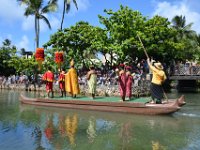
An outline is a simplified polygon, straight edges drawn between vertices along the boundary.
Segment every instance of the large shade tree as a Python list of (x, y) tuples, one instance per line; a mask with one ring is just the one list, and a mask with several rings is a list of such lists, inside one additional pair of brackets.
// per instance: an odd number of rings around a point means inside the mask
[(90, 24), (86, 22), (80, 21), (81, 22), (77, 22), (76, 25), (72, 26), (69, 28), (65, 28), (64, 30), (60, 31), (59, 31), (51, 36), (50, 41), (45, 44), (44, 45), (45, 48), (51, 48), (53, 51), (50, 52), (60, 51), (64, 51), (66, 55), (66, 59), (68, 60), (68, 65), (71, 58), (75, 59), (76, 62), (80, 64), (87, 65), (87, 62), (91, 59), (95, 57), (96, 52), (94, 47), (92, 47), (92, 44), (97, 31), (95, 27), (91, 26)]
[(166, 18), (159, 16), (155, 16), (152, 18), (148, 19), (148, 17), (143, 16), (140, 12), (132, 10), (128, 7), (120, 6), (120, 9), (117, 11), (109, 10), (105, 10), (106, 16), (99, 16), (100, 21), (105, 27), (105, 31), (107, 31), (107, 36), (110, 41), (107, 47), (113, 54), (118, 54), (118, 60), (122, 62), (126, 61), (133, 62), (138, 58), (142, 59), (146, 58), (143, 49), (142, 45), (139, 40), (138, 35), (142, 40), (143, 44), (145, 47), (149, 55), (155, 57), (161, 61), (171, 52), (168, 52), (172, 50), (174, 51), (181, 48), (182, 45), (178, 42), (173, 42), (175, 41), (171, 38), (175, 36), (176, 30), (174, 30), (169, 27), (170, 23)]
[[(121, 61), (126, 61), (125, 59), (130, 53), (131, 52), (135, 53), (135, 50), (137, 50), (136, 45), (137, 40), (136, 31), (141, 30), (143, 29), (144, 25), (145, 17), (143, 17), (141, 13), (137, 11), (134, 11), (128, 7), (125, 7), (121, 5), (119, 10), (118, 11), (108, 10), (104, 10), (105, 14), (106, 12), (106, 17), (104, 16), (99, 15), (99, 17), (100, 23), (104, 25), (104, 30), (108, 32), (106, 33), (107, 37), (107, 41), (104, 50), (107, 49), (107, 51), (111, 56), (111, 63), (114, 56), (114, 55), (118, 54), (118, 60)], [(136, 57), (136, 55), (134, 55), (135, 58), (132, 57), (132, 62)]]
[(0, 75), (4, 75), (7, 76), (11, 74), (14, 74), (15, 72), (15, 68), (13, 66), (9, 66), (9, 60), (13, 57), (14, 57), (17, 51), (16, 47), (13, 44), (12, 46), (12, 42), (8, 39), (6, 39), (2, 42), (2, 46), (0, 48), (0, 68), (1, 72), (0, 70)]
[[(89, 23), (83, 22), (79, 22), (75, 25), (68, 28), (63, 29), (65, 30), (60, 30), (56, 33), (52, 35), (50, 41), (43, 46), (56, 50), (64, 50), (66, 53), (69, 60), (72, 57), (76, 58), (78, 62), (83, 63), (87, 60), (93, 56), (98, 52), (101, 52), (106, 58), (106, 54), (110, 54), (110, 60), (108, 61), (109, 69), (113, 65), (118, 64), (122, 62), (134, 63), (135, 60), (147, 59), (143, 50), (142, 44), (144, 45), (149, 55), (153, 57), (159, 61), (169, 62), (173, 59), (186, 58), (186, 52), (182, 50), (185, 49), (185, 43), (181, 40), (175, 38), (178, 33), (178, 30), (170, 26), (171, 23), (168, 19), (161, 16), (155, 16), (150, 18), (143, 16), (140, 12), (132, 10), (128, 7), (120, 6), (120, 9), (116, 11), (110, 10), (105, 10), (106, 16), (99, 16), (100, 23), (104, 26), (103, 28), (91, 26)], [(142, 42), (141, 44), (137, 36), (141, 38)], [(116, 59), (115, 64), (111, 61)], [(195, 53), (191, 50), (191, 54)]]
[(39, 41), (40, 25), (40, 20), (43, 20), (48, 26), (50, 30), (51, 28), (51, 26), (49, 21), (45, 15), (46, 14), (57, 10), (57, 0), (49, 0), (47, 4), (48, 5), (43, 6), (44, 4), (44, 0), (18, 0), (21, 4), (25, 4), (26, 6), (24, 14), (26, 16), (34, 15), (35, 19), (35, 33), (36, 47), (39, 47)]

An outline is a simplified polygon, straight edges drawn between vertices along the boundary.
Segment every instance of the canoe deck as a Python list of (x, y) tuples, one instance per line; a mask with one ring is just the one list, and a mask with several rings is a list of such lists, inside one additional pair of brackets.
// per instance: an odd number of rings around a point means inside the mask
[(163, 104), (152, 104), (148, 103), (151, 99), (148, 97), (134, 98), (128, 101), (122, 102), (120, 102), (120, 97), (96, 97), (94, 100), (88, 97), (79, 97), (75, 98), (67, 97), (59, 98), (61, 97), (49, 98), (47, 99), (38, 97), (38, 98), (27, 96), (22, 95), (21, 93), (20, 98), (21, 103), (41, 106), (58, 107), (66, 108), (81, 109), (91, 110), (102, 111), (116, 112), (131, 113), (137, 114), (156, 115), (169, 114), (178, 111), (180, 108), (179, 102), (180, 100), (184, 101), (184, 96), (182, 96), (178, 99), (170, 99), (167, 103)]

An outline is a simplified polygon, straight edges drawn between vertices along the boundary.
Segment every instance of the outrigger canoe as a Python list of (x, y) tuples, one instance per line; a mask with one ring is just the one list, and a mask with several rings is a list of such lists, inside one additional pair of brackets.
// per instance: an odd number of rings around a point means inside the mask
[(75, 98), (69, 97), (60, 98), (60, 97), (51, 98), (45, 99), (47, 98), (35, 97), (26, 96), (22, 94), (20, 96), (20, 100), (22, 104), (27, 104), (40, 106), (57, 107), (65, 108), (78, 109), (92, 110), (99, 111), (115, 112), (130, 113), (136, 114), (151, 115), (161, 115), (170, 114), (175, 112), (179, 110), (185, 103), (185, 99), (183, 95), (180, 97), (176, 99), (170, 99), (165, 102), (162, 104), (153, 104), (149, 103), (150, 99), (151, 98), (135, 98), (128, 101), (120, 102), (120, 98), (118, 97), (97, 97), (93, 100), (88, 97), (79, 97)]

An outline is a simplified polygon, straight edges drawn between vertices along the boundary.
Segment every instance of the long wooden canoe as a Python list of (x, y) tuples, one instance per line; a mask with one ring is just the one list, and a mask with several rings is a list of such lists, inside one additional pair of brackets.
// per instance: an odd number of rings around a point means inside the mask
[(130, 101), (120, 102), (118, 97), (118, 101), (109, 100), (109, 98), (104, 97), (100, 97), (93, 100), (89, 98), (82, 99), (78, 98), (47, 98), (49, 99), (43, 98), (37, 98), (26, 96), (22, 94), (20, 96), (20, 100), (22, 104), (27, 104), (40, 106), (57, 107), (66, 108), (79, 109), (92, 110), (99, 111), (118, 112), (149, 115), (159, 115), (170, 114), (175, 112), (179, 110), (184, 103), (185, 105), (184, 96), (179, 97), (181, 98), (175, 99), (170, 99), (163, 104), (151, 104), (147, 102), (140, 102), (136, 99)]

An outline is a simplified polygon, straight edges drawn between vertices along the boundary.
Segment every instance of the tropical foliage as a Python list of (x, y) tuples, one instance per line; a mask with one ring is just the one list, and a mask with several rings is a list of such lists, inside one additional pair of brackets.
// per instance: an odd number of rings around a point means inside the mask
[[(103, 28), (93, 26), (86, 22), (79, 22), (74, 26), (69, 27), (71, 28), (66, 28), (62, 31), (57, 32), (51, 36), (50, 41), (43, 45), (45, 48), (59, 50), (64, 50), (68, 59), (68, 63), (72, 56), (79, 64), (86, 64), (90, 59), (95, 58), (99, 52), (105, 57), (105, 59), (108, 66), (111, 67), (116, 64), (123, 62), (127, 62), (133, 64), (137, 60), (146, 59), (143, 49), (142, 44), (143, 44), (146, 49), (149, 56), (157, 60), (168, 63), (172, 59), (186, 59), (189, 53), (192, 59), (196, 56), (197, 44), (198, 44), (197, 40), (191, 40), (197, 38), (190, 38), (195, 32), (188, 30), (191, 28), (187, 27), (187, 32), (180, 33), (180, 31), (166, 18), (159, 16), (155, 16), (152, 18), (144, 17), (140, 12), (132, 10), (128, 7), (120, 6), (119, 10), (115, 12), (112, 10), (104, 10), (106, 17), (98, 15), (100, 23), (103, 25)], [(188, 33), (188, 35), (181, 38), (177, 38), (178, 35), (183, 35)], [(138, 36), (142, 39), (142, 43), (138, 40)], [(186, 50), (190, 48), (190, 52)], [(109, 61), (107, 57), (107, 56), (109, 56)]]
[[(49, 41), (42, 46), (45, 48), (45, 54), (44, 69), (49, 65), (53, 66), (56, 71), (57, 67), (54, 61), (54, 53), (57, 51), (64, 51), (65, 57), (64, 68), (68, 67), (70, 59), (73, 58), (79, 68), (86, 67), (92, 63), (97, 65), (97, 57), (100, 53), (105, 60), (106, 60), (105, 69), (113, 67), (115, 65), (126, 62), (132, 65), (138, 60), (146, 59), (143, 47), (144, 46), (149, 56), (167, 64), (172, 60), (196, 60), (200, 61), (200, 39), (196, 32), (191, 29), (192, 23), (187, 25), (185, 17), (181, 16), (175, 16), (171, 22), (168, 19), (161, 16), (155, 16), (151, 18), (142, 15), (139, 11), (135, 11), (128, 7), (120, 6), (120, 9), (116, 11), (110, 10), (104, 10), (105, 16), (101, 15), (98, 16), (101, 27), (94, 26), (87, 22), (81, 21), (70, 27), (59, 30), (51, 36)], [(27, 60), (23, 57), (16, 55), (16, 48), (11, 46), (8, 41), (3, 43), (3, 45), (0, 49), (1, 65), (1, 69), (9, 67), (14, 68), (15, 71), (20, 71), (25, 70), (31, 72), (25, 68), (32, 70), (36, 69), (36, 63), (33, 57), (29, 60)], [(41, 0), (36, 1), (32, 0), (21, 0), (21, 2), (25, 3), (27, 6), (25, 14), (30, 15), (35, 15), (36, 19), (36, 39), (39, 40), (39, 19), (45, 19), (41, 15), (52, 10), (56, 10), (54, 8), (56, 0), (50, 0), (47, 6), (43, 7), (43, 1)], [(26, 49), (21, 49), (22, 54)], [(69, 4), (69, 1), (65, 1), (65, 4)], [(140, 37), (142, 44), (139, 40), (138, 37)], [(75, 5), (77, 6), (76, 2), (74, 1)]]
[(0, 70), (0, 75), (7, 75), (5, 76), (12, 74), (16, 73), (15, 72), (15, 71), (14, 67), (9, 66), (8, 61), (9, 60), (13, 57), (15, 56), (17, 50), (15, 46), (13, 45), (12, 44), (10, 40), (9, 39), (5, 39), (2, 44), (2, 47), (0, 47), (0, 68), (1, 72)]

